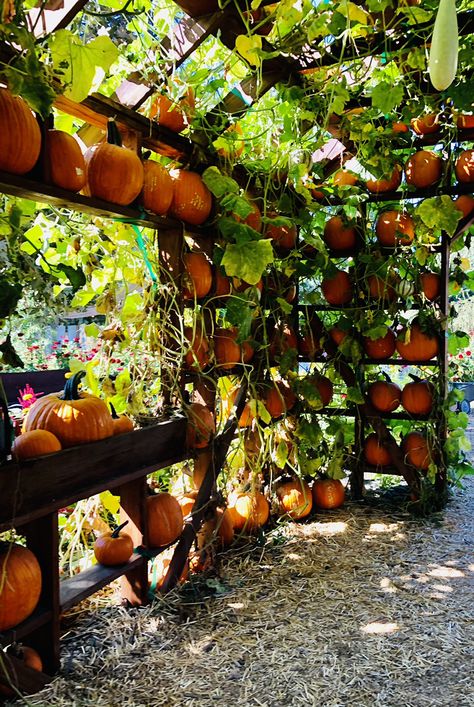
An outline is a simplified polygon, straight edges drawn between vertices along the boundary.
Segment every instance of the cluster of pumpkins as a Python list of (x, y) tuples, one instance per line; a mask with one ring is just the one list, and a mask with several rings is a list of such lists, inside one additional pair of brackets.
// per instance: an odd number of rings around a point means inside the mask
[(37, 120), (25, 101), (20, 96), (13, 96), (7, 88), (0, 87), (0, 169), (10, 173), (22, 175), (30, 172), (37, 163), (43, 143), (45, 163), (45, 177), (51, 184), (72, 192), (80, 192), (118, 205), (129, 205), (137, 199), (144, 208), (161, 216), (169, 215), (192, 225), (201, 225), (208, 218), (212, 208), (212, 196), (198, 173), (179, 169), (168, 171), (159, 163), (150, 159), (140, 160), (136, 152), (122, 145), (121, 137), (115, 122), (111, 118), (107, 125), (107, 140), (91, 147), (83, 154), (77, 141), (69, 133), (51, 128), (45, 131), (43, 140)]

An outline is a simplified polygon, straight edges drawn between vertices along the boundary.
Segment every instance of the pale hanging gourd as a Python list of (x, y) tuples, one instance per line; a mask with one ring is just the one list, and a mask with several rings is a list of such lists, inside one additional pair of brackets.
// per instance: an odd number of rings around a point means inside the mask
[(440, 0), (434, 27), (428, 65), (431, 83), (436, 90), (443, 91), (447, 89), (455, 79), (458, 61), (458, 29), (455, 0)]

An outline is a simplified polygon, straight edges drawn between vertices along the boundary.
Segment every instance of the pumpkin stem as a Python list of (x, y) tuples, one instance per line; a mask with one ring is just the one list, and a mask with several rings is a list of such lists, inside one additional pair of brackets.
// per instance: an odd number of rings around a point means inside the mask
[(109, 404), (112, 418), (115, 420), (119, 419), (119, 415), (116, 412), (116, 410), (114, 406), (110, 401)]
[(382, 371), (382, 375), (383, 375), (386, 381), (386, 382), (390, 383), (392, 382), (390, 377), (388, 373), (386, 371)]
[(113, 118), (109, 118), (107, 124), (107, 141), (109, 144), (116, 145), (120, 147), (122, 146), (122, 141), (121, 136), (116, 123)]
[(147, 150), (143, 152), (142, 157), (143, 160), (149, 160), (149, 159), (151, 155), (151, 151), (149, 150)]
[(82, 370), (77, 372), (70, 378), (67, 381), (64, 388), (64, 392), (62, 398), (64, 400), (76, 400), (80, 398), (80, 395), (78, 391), (78, 386), (83, 378), (86, 374), (86, 372)]
[(129, 521), (127, 520), (120, 525), (114, 529), (111, 535), (112, 538), (118, 538), (121, 530), (127, 525)]
[(419, 376), (415, 375), (416, 374), (408, 373), (409, 377), (412, 378), (413, 381), (418, 383), (419, 382), (423, 381), (422, 380)]

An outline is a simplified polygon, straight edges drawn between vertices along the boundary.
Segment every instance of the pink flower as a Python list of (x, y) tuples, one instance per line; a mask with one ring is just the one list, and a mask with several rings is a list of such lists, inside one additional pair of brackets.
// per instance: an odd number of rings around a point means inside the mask
[(464, 358), (463, 354), (459, 354), (458, 358), (461, 359), (463, 359)]
[(20, 396), (17, 398), (20, 404), (23, 409), (28, 409), (38, 398), (40, 396), (44, 394), (43, 392), (36, 393), (28, 382), (23, 390), (19, 389)]

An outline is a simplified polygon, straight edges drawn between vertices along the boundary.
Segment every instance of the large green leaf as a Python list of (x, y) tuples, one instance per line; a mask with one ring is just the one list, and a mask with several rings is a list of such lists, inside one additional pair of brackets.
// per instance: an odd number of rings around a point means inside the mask
[(228, 276), (238, 277), (248, 284), (253, 285), (258, 283), (267, 265), (273, 262), (274, 256), (273, 249), (270, 240), (265, 239), (256, 241), (248, 241), (236, 244), (227, 244), (222, 261), (222, 264)]
[(451, 236), (455, 233), (459, 220), (462, 215), (459, 209), (456, 208), (450, 196), (445, 195), (435, 197), (426, 199), (416, 208), (416, 213), (427, 227), (431, 229), (439, 229), (443, 230)]

